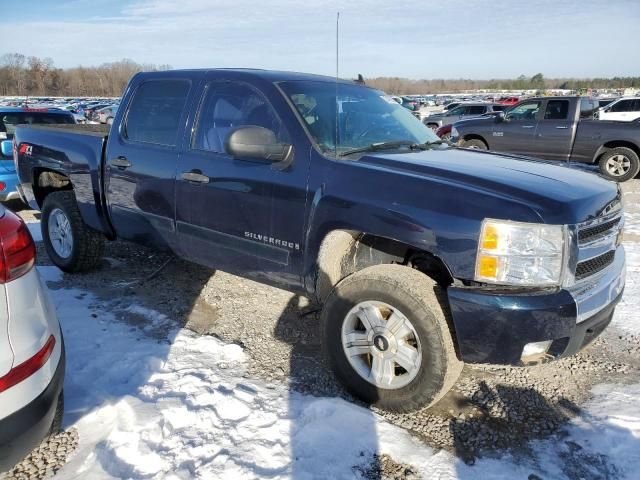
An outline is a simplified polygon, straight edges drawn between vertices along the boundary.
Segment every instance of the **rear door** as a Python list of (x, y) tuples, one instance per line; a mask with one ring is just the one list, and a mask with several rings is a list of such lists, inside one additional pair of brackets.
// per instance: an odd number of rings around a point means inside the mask
[(492, 150), (524, 155), (535, 155), (537, 147), (535, 140), (535, 133), (539, 117), (542, 110), (542, 100), (531, 100), (522, 102), (506, 112), (504, 121), (495, 123), (492, 130), (492, 136), (488, 139), (490, 148)]
[(543, 115), (537, 125), (535, 143), (536, 156), (546, 159), (568, 161), (570, 156), (575, 132), (576, 122), (572, 119), (576, 117), (575, 112), (570, 112), (570, 101), (567, 99), (553, 99), (545, 101)]
[(119, 237), (154, 246), (173, 246), (175, 238), (174, 200), (175, 192), (175, 175), (179, 152), (179, 141), (183, 134), (191, 92), (195, 89), (190, 79), (173, 74), (167, 78), (153, 77), (132, 86), (133, 90), (128, 103), (118, 115), (118, 130), (109, 136), (106, 154), (106, 188), (107, 202), (112, 222)]

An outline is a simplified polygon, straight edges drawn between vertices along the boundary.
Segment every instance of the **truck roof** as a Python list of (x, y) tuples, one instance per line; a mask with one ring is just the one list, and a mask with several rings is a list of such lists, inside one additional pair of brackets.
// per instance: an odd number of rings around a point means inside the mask
[[(297, 72), (270, 70), (247, 68), (204, 68), (202, 69), (186, 69), (170, 70), (170, 72), (195, 73), (212, 72), (218, 72), (235, 73), (243, 75), (248, 75), (265, 80), (273, 82), (288, 81), (311, 81), (336, 82), (336, 77)], [(155, 71), (153, 72), (142, 72), (137, 74), (146, 77), (162, 76), (168, 71)], [(355, 84), (355, 80), (344, 79), (340, 78), (337, 82), (345, 84)]]

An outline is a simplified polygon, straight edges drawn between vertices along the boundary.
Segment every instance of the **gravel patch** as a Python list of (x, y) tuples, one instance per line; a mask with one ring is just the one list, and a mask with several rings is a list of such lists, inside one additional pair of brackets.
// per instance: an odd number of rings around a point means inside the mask
[(76, 449), (78, 445), (78, 433), (75, 427), (52, 436), (46, 440), (12, 470), (4, 475), (0, 474), (0, 480), (38, 480), (52, 477), (59, 470), (65, 465), (69, 457)]

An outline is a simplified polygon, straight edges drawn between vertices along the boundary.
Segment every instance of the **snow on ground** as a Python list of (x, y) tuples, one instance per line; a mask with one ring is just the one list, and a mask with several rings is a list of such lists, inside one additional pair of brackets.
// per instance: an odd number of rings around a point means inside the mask
[[(149, 337), (143, 330), (116, 319), (107, 306), (88, 293), (68, 288), (51, 291), (63, 329), (67, 348), (66, 401), (65, 427), (78, 427), (81, 446), (57, 476), (62, 479), (143, 478), (161, 479), (268, 478), (322, 479), (359, 478), (354, 466), (365, 466), (375, 452), (389, 454), (394, 460), (415, 466), (424, 478), (442, 479), (463, 478), (493, 479), (504, 478), (527, 478), (532, 472), (544, 478), (592, 478), (589, 473), (609, 472), (613, 478), (640, 479), (640, 385), (596, 387), (593, 399), (584, 406), (584, 412), (556, 437), (531, 443), (531, 456), (516, 458), (510, 455), (480, 460), (468, 466), (447, 452), (434, 450), (364, 408), (336, 398), (317, 398), (290, 392), (285, 385), (271, 385), (245, 376), (245, 356), (241, 347), (180, 329), (172, 330), (168, 341)], [(133, 304), (127, 309), (155, 324), (166, 325), (169, 319), (153, 311)], [(54, 267), (39, 267), (43, 279), (59, 282), (61, 273)]]
[[(626, 267), (627, 271), (625, 289), (622, 299), (617, 308), (613, 318), (612, 325), (628, 333), (635, 334), (640, 334), (640, 310), (638, 303), (640, 296), (640, 244), (636, 241), (625, 241), (623, 244), (625, 248), (626, 256)], [(624, 230), (626, 235), (640, 235), (640, 213), (628, 212), (625, 212), (625, 223)]]

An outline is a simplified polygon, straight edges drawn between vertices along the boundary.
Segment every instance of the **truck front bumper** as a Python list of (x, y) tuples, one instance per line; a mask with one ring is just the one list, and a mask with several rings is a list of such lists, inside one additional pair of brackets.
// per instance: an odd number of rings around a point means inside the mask
[(448, 294), (459, 355), (464, 362), (512, 365), (524, 365), (523, 354), (526, 345), (539, 342), (551, 342), (544, 359), (549, 360), (573, 355), (593, 341), (609, 324), (624, 289), (625, 273), (625, 256), (623, 247), (618, 247), (613, 263), (597, 276), (577, 287), (552, 291), (526, 292), (479, 288), (449, 287)]

